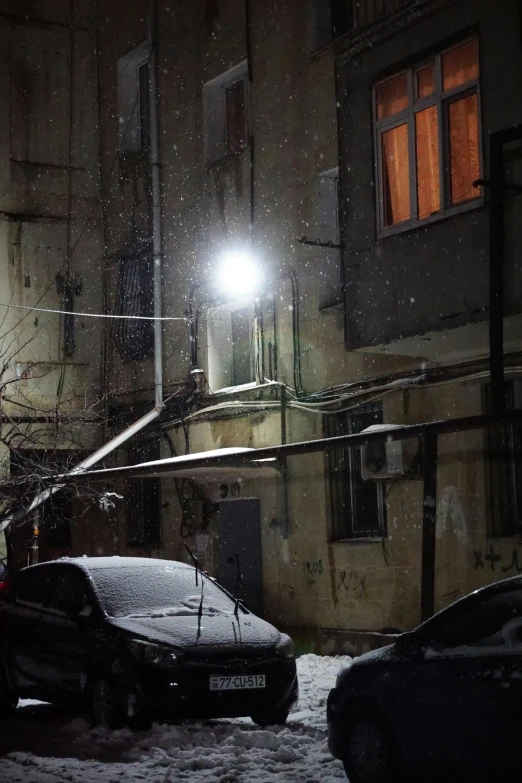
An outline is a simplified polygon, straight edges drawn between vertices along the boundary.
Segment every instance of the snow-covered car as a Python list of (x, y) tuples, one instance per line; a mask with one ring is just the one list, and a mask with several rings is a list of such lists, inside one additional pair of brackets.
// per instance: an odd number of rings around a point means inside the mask
[(144, 719), (163, 717), (228, 717), (249, 716), (260, 725), (284, 723), (299, 694), (293, 640), (253, 614), (202, 571), (181, 562), (129, 557), (63, 559), (27, 567), (19, 573), (15, 599), (0, 606), (0, 713), (23, 697), (82, 705), (90, 704), (94, 723), (109, 728), (140, 723)]
[(387, 783), (406, 780), (458, 780), (520, 782), (522, 775), (520, 744), (522, 729), (522, 581), (520, 576), (498, 582), (476, 591), (437, 614), (414, 630), (401, 635), (393, 645), (362, 655), (339, 672), (335, 688), (330, 691), (327, 704), (329, 744), (332, 755), (342, 760), (350, 783)]

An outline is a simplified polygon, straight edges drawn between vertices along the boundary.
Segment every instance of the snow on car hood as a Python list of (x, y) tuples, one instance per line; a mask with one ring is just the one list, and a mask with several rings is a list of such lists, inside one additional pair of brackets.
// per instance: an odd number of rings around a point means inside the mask
[(199, 647), (221, 648), (226, 646), (243, 647), (272, 647), (277, 644), (281, 636), (275, 627), (252, 614), (245, 615), (240, 612), (236, 617), (233, 613), (227, 614), (203, 615), (199, 624), (197, 615), (170, 615), (109, 618), (110, 624), (133, 635), (144, 637), (153, 641), (184, 648)]

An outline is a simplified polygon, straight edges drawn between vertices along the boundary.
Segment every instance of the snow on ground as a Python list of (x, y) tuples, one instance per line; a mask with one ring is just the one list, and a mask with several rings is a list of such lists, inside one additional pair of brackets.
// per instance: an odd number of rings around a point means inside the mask
[[(20, 742), (15, 742), (14, 732), (33, 732), (32, 752), (17, 750), (0, 759), (0, 783), (152, 783), (175, 783), (186, 781), (193, 783), (336, 783), (346, 781), (341, 764), (329, 755), (326, 740), (326, 698), (339, 669), (349, 658), (306, 655), (297, 660), (301, 699), (284, 727), (277, 726), (261, 729), (247, 719), (184, 722), (177, 725), (155, 724), (147, 731), (134, 733), (127, 730), (112, 732), (90, 728), (86, 719), (45, 713), (56, 708), (29, 701), (22, 702), (12, 728), (13, 747), (20, 748)], [(24, 724), (25, 712), (30, 716)]]

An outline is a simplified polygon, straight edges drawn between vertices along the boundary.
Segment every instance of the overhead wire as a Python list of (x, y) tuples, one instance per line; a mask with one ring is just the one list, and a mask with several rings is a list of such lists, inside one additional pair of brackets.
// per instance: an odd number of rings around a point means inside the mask
[(188, 321), (187, 317), (182, 316), (176, 317), (163, 316), (159, 317), (151, 316), (136, 316), (95, 313), (60, 310), (58, 309), (43, 308), (27, 305), (12, 304), (0, 302), (0, 307), (15, 308), (40, 312), (52, 313), (70, 315), (84, 317), (117, 319), (147, 320), (148, 321)]

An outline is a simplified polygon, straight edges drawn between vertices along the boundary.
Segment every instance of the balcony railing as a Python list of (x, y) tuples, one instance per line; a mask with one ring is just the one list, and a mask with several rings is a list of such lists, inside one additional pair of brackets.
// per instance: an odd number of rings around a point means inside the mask
[(350, 26), (352, 34), (357, 33), (374, 24), (386, 18), (407, 5), (414, 6), (416, 0), (383, 0), (350, 0), (351, 13), (350, 14)]

